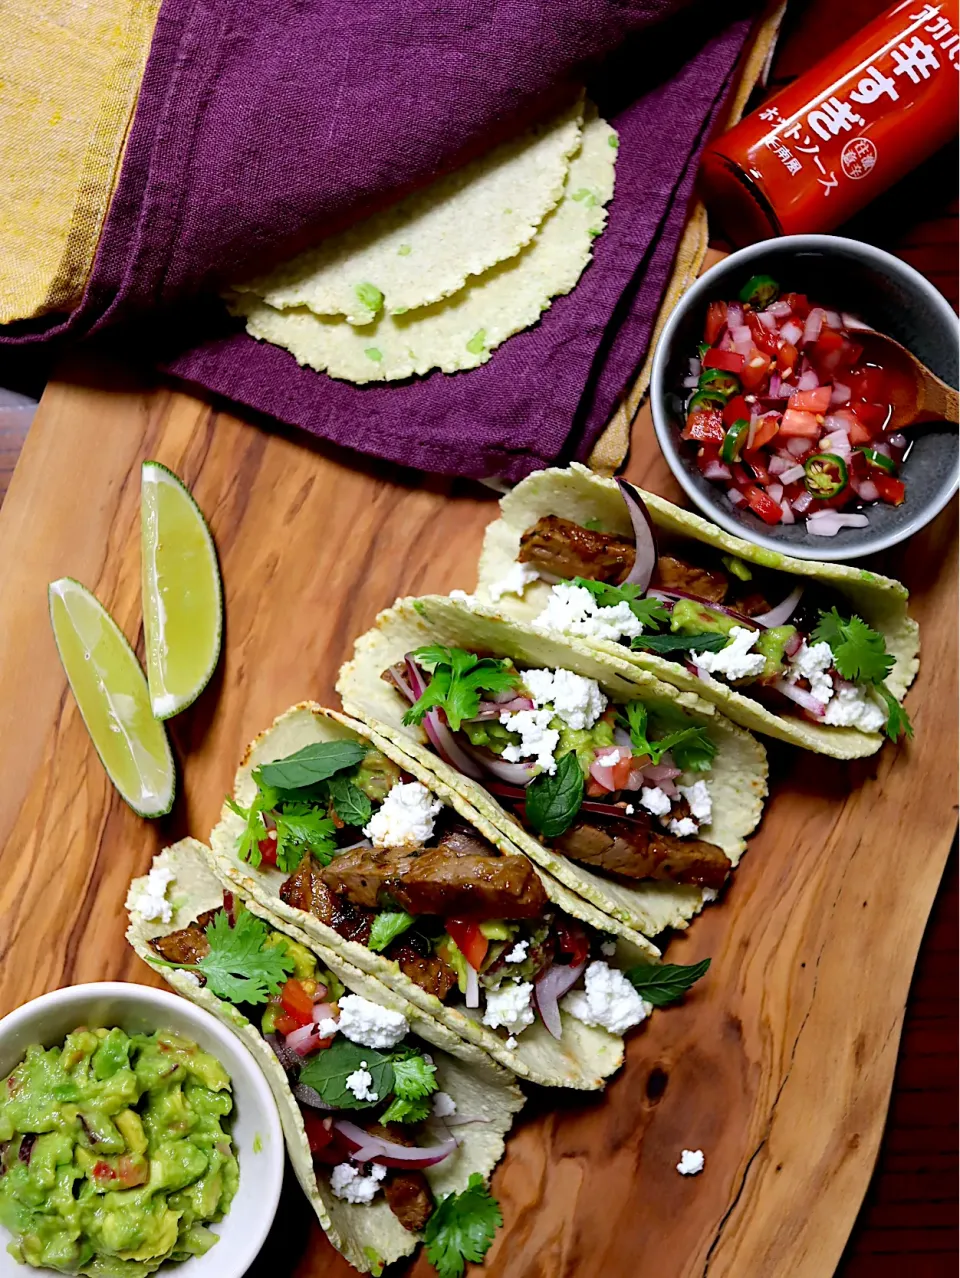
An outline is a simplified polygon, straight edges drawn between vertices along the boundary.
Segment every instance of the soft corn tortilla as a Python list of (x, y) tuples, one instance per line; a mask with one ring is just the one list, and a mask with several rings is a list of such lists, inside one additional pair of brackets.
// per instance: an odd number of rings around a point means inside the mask
[[(544, 1085), (597, 1090), (623, 1061), (623, 1039), (562, 1013), (563, 1033), (560, 1042), (552, 1037), (539, 1019), (518, 1036), (516, 1049), (507, 1048), (505, 1037), (481, 1023), (479, 1011), (445, 1004), (404, 975), (394, 962), (358, 943), (347, 940), (313, 916), (288, 905), (280, 899), (280, 888), (288, 875), (264, 865), (256, 869), (238, 858), (236, 849), (244, 824), (226, 804), (211, 838), (213, 867), (222, 881), (268, 913), (277, 926), (288, 933), (302, 933), (310, 946), (337, 972), (337, 962), (347, 962), (388, 987), (423, 1014), (434, 1019), (444, 1033), (452, 1033), (482, 1049), (519, 1076)], [(428, 787), (496, 846), (509, 853), (518, 851), (489, 813), (490, 799), (480, 791), (481, 806), (476, 806), (430, 766), (419, 749), (407, 750), (382, 731), (306, 701), (283, 714), (248, 747), (235, 780), (234, 797), (241, 806), (248, 807), (256, 791), (252, 770), (263, 763), (286, 756), (313, 742), (344, 738), (361, 740), (375, 746)], [(623, 966), (656, 961), (660, 953), (643, 937), (578, 896), (540, 870), (547, 896), (563, 910), (617, 939), (617, 962)]]
[[(478, 602), (529, 624), (544, 609), (551, 587), (542, 580), (529, 584), (521, 598), (506, 593), (494, 604), (489, 591), (516, 562), (522, 533), (544, 515), (554, 514), (581, 524), (596, 518), (606, 531), (630, 535), (633, 527), (617, 484), (574, 462), (568, 469), (546, 469), (528, 476), (500, 501), (501, 517), (488, 526), (479, 565)], [(919, 627), (907, 614), (908, 590), (895, 580), (853, 566), (797, 560), (732, 536), (694, 513), (680, 508), (652, 493), (640, 491), (655, 526), (672, 535), (686, 537), (764, 567), (822, 581), (848, 597), (855, 612), (882, 635), (896, 663), (886, 682), (892, 693), (902, 701), (919, 667)], [(867, 756), (881, 749), (883, 734), (813, 723), (797, 715), (776, 713), (711, 675), (700, 678), (680, 664), (652, 652), (633, 651), (613, 641), (571, 636), (570, 642), (601, 653), (613, 655), (681, 689), (697, 692), (739, 725), (813, 751), (843, 759)]]
[(655, 712), (658, 704), (682, 708), (694, 722), (703, 724), (719, 748), (708, 781), (713, 803), (713, 819), (703, 836), (721, 848), (736, 866), (748, 835), (758, 823), (768, 785), (765, 749), (748, 733), (728, 721), (708, 703), (691, 693), (682, 692), (617, 656), (597, 653), (559, 638), (541, 635), (526, 626), (465, 602), (442, 596), (400, 600), (377, 618), (376, 625), (356, 642), (353, 659), (341, 668), (337, 689), (347, 712), (365, 721), (378, 720), (382, 734), (387, 734), (486, 815), (511, 842), (551, 876), (578, 895), (649, 938), (669, 928), (683, 928), (702, 906), (705, 897), (701, 888), (647, 880), (632, 887), (600, 875), (558, 853), (525, 830), (482, 786), (451, 768), (429, 748), (424, 730), (401, 722), (409, 703), (380, 675), (418, 646), (437, 643), (511, 658), (526, 667), (565, 668), (595, 681), (614, 702), (641, 699)]
[(255, 293), (278, 311), (301, 306), (320, 316), (344, 317), (351, 325), (369, 325), (382, 308), (388, 315), (430, 305), (458, 291), (469, 279), (514, 256), (532, 240), (544, 218), (561, 200), (571, 158), (580, 146), (584, 101), (582, 97), (558, 114), (392, 206), (335, 235), (270, 272), (237, 287), (238, 291)]
[(512, 335), (535, 324), (554, 297), (570, 292), (591, 259), (593, 241), (607, 222), (605, 206), (613, 194), (617, 134), (588, 103), (580, 150), (571, 161), (563, 199), (544, 219), (537, 234), (522, 251), (472, 279), (451, 297), (400, 315), (383, 314), (374, 323), (358, 328), (337, 318), (320, 317), (304, 306), (280, 312), (253, 293), (235, 293), (227, 301), (232, 314), (244, 317), (249, 335), (287, 349), (301, 364), (357, 384), (402, 379), (436, 369), (449, 373), (485, 364), (494, 349)]
[[(214, 1015), (243, 1041), (261, 1068), (277, 1102), (290, 1159), (296, 1175), (331, 1243), (359, 1270), (368, 1272), (412, 1252), (421, 1238), (400, 1225), (382, 1194), (370, 1204), (352, 1204), (334, 1195), (326, 1179), (316, 1175), (300, 1111), (277, 1058), (256, 1027), (234, 1005), (221, 1000), (197, 982), (192, 973), (153, 965), (156, 956), (147, 941), (180, 929), (204, 912), (222, 904), (223, 886), (211, 869), (208, 849), (194, 839), (186, 839), (159, 853), (152, 865), (170, 869), (175, 876), (168, 893), (176, 908), (169, 924), (145, 920), (130, 908), (143, 879), (133, 880), (128, 897), (129, 924), (126, 937), (141, 958), (161, 974), (175, 990)], [(464, 1189), (472, 1172), (488, 1177), (504, 1151), (504, 1138), (525, 1099), (506, 1073), (480, 1052), (448, 1033), (440, 1035), (430, 1018), (412, 1015), (409, 1006), (347, 963), (339, 963), (335, 972), (347, 987), (362, 996), (407, 1014), (414, 1032), (430, 1031), (430, 1043), (456, 1055), (434, 1055), (439, 1088), (453, 1097), (460, 1113), (481, 1116), (489, 1120), (456, 1129), (461, 1148), (441, 1165), (424, 1170), (436, 1198)], [(273, 927), (273, 918), (252, 906)], [(319, 961), (334, 969), (323, 952)], [(308, 945), (305, 936), (293, 937)]]

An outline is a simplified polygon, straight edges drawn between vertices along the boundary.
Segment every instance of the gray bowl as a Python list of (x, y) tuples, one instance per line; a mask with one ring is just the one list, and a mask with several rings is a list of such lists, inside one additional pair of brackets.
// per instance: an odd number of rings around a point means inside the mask
[(732, 254), (705, 273), (680, 301), (664, 328), (654, 359), (651, 382), (651, 407), (658, 442), (676, 478), (696, 507), (721, 527), (754, 543), (804, 559), (842, 561), (861, 557), (897, 544), (925, 526), (941, 511), (958, 487), (958, 428), (939, 424), (917, 428), (916, 441), (902, 468), (907, 497), (899, 508), (879, 502), (867, 510), (868, 527), (841, 529), (835, 537), (810, 536), (802, 519), (793, 525), (767, 526), (753, 512), (732, 506), (722, 489), (701, 476), (692, 450), (681, 440), (680, 387), (701, 336), (708, 302), (735, 297), (750, 275), (770, 273), (785, 291), (801, 291), (817, 302), (859, 315), (871, 326), (897, 339), (941, 378), (956, 388), (958, 381), (958, 318), (942, 295), (914, 269), (888, 253), (861, 242), (829, 235), (795, 235), (764, 241)]

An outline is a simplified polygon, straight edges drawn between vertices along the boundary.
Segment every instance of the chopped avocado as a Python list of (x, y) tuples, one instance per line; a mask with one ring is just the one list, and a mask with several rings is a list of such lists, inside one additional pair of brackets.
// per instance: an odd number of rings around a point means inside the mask
[(519, 740), (518, 735), (510, 731), (496, 720), (484, 720), (477, 722), (463, 722), (461, 727), (473, 746), (485, 748), (496, 754), (501, 754), (508, 744), (516, 744)]
[(557, 716), (552, 720), (550, 726), (560, 732), (560, 738), (554, 757), (559, 758), (570, 752), (575, 752), (585, 776), (595, 758), (595, 750), (600, 747), (608, 747), (614, 745), (613, 724), (609, 717), (603, 716), (589, 729), (572, 729)]
[(367, 358), (374, 362), (381, 362), (383, 358), (381, 350), (375, 347), (370, 347), (365, 349), (365, 354)]
[(412, 246), (408, 244), (401, 244), (397, 251), (398, 255), (403, 257), (408, 256), (412, 253)]
[(790, 625), (767, 628), (760, 635), (756, 644), (756, 651), (764, 656), (766, 664), (760, 678), (775, 678), (781, 673), (785, 655), (785, 647), (796, 634), (796, 628)]
[(271, 929), (263, 943), (263, 948), (274, 948), (279, 947), (285, 950), (293, 961), (294, 965), (293, 976), (301, 981), (310, 980), (315, 982), (319, 980), (317, 959), (313, 953), (300, 943), (277, 931)]
[(486, 338), (486, 334), (484, 329), (478, 329), (466, 343), (466, 347), (467, 351), (473, 354), (481, 354), (485, 350)]
[(743, 581), (748, 581), (752, 580), (752, 571), (748, 565), (741, 559), (735, 556), (726, 554), (721, 556), (721, 561), (730, 573), (734, 576)]
[(390, 791), (401, 779), (401, 771), (388, 757), (378, 750), (371, 748), (364, 757), (353, 780), (354, 784), (373, 802), (381, 802), (386, 798)]
[(505, 941), (510, 939), (517, 929), (517, 925), (503, 920), (485, 920), (479, 923), (480, 933), (489, 940)]
[(710, 608), (694, 600), (680, 599), (674, 605), (671, 615), (671, 631), (675, 633), (688, 634), (714, 633), (729, 634), (738, 624), (736, 620), (719, 611)]
[(359, 301), (369, 310), (375, 314), (380, 310), (383, 304), (384, 296), (381, 290), (371, 283), (365, 282), (356, 286), (354, 291)]
[(457, 974), (458, 989), (465, 994), (467, 989), (467, 965), (466, 960), (453, 938), (445, 932), (436, 944), (436, 952)]

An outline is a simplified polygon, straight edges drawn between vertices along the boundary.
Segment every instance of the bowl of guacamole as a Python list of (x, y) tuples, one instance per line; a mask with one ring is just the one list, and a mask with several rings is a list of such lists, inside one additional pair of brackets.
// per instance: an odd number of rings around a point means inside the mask
[(254, 1259), (273, 1221), (282, 1181), (284, 1148), (278, 1113), (271, 1092), (246, 1047), (206, 1011), (172, 995), (145, 986), (111, 983), (71, 987), (42, 996), (0, 1020), (0, 1277), (13, 1278), (33, 1269), (103, 1278), (143, 1278), (158, 1271), (191, 1278), (240, 1278)]

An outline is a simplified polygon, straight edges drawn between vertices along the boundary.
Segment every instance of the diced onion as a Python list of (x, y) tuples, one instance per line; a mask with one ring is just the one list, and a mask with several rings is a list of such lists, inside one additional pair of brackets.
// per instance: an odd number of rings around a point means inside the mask
[(801, 481), (804, 477), (806, 472), (803, 465), (792, 465), (780, 472), (780, 480), (785, 485)]
[(857, 514), (845, 514), (832, 510), (819, 511), (808, 517), (806, 522), (807, 530), (811, 535), (824, 536), (835, 536), (843, 527), (868, 527), (869, 520), (865, 515)]
[(737, 302), (730, 302), (727, 306), (727, 321), (728, 331), (732, 333), (736, 329), (744, 325), (744, 311), (742, 305)]
[[(791, 463), (784, 458), (778, 455), (773, 455), (768, 462), (768, 469), (772, 475), (779, 476), (791, 468)], [(792, 481), (783, 481), (787, 483)]]
[(731, 504), (738, 507), (746, 504), (746, 499), (738, 489), (731, 487), (727, 491), (726, 495)]
[(782, 502), (783, 494), (783, 487), (782, 483), (771, 483), (767, 485), (767, 493), (773, 500), (779, 504)]
[(798, 514), (804, 514), (814, 500), (812, 494), (805, 490), (791, 503), (793, 510)]
[(793, 345), (797, 345), (803, 337), (803, 328), (795, 320), (791, 319), (781, 327), (780, 333), (783, 340)]
[(695, 379), (694, 384), (695, 384), (701, 373), (702, 369), (701, 359), (692, 356), (689, 360), (688, 370), (690, 375)]
[(844, 326), (843, 321), (839, 312), (834, 310), (827, 309), (825, 312), (825, 323), (830, 327), (836, 330), (841, 330)]
[(785, 439), (786, 450), (794, 456), (800, 456), (809, 451), (811, 446), (811, 440), (804, 436), (791, 436)]
[(732, 478), (732, 473), (728, 466), (718, 460), (712, 460), (704, 466), (702, 473), (707, 480), (723, 480)]
[(796, 522), (795, 516), (792, 508), (789, 502), (786, 501), (781, 504), (781, 518), (780, 522), (786, 525), (793, 524)]
[(880, 495), (879, 490), (873, 482), (868, 479), (858, 480), (855, 478), (850, 481), (852, 486), (860, 498), (866, 502), (874, 502), (880, 499)]
[(757, 318), (763, 327), (769, 331), (773, 331), (776, 327), (776, 318), (769, 309), (757, 312)]
[(826, 452), (831, 452), (843, 457), (850, 456), (851, 448), (849, 437), (845, 431), (836, 431), (831, 434), (822, 437), (818, 446), (819, 451)]
[(806, 345), (816, 343), (823, 325), (825, 315), (823, 309), (818, 307), (813, 307), (810, 312), (805, 323), (803, 335), (803, 343)]
[(682, 380), (681, 385), (686, 389), (691, 389), (697, 387), (700, 378), (695, 374), (691, 374)]
[(851, 395), (851, 391), (850, 387), (836, 382), (833, 385), (830, 403), (832, 407), (839, 407), (849, 402)]
[(792, 315), (792, 310), (790, 304), (782, 300), (778, 300), (766, 308), (766, 313), (778, 319), (784, 319)]
[(789, 683), (785, 680), (781, 679), (774, 682), (772, 686), (786, 697), (802, 707), (817, 718), (822, 718), (825, 713), (826, 706), (818, 700), (808, 691)]
[(476, 970), (469, 962), (465, 960), (466, 978), (465, 1005), (469, 1008), (479, 1008), (479, 989), (478, 974)]
[(807, 391), (816, 390), (820, 384), (818, 375), (814, 370), (809, 369), (802, 372), (798, 380), (797, 387), (799, 391)]

